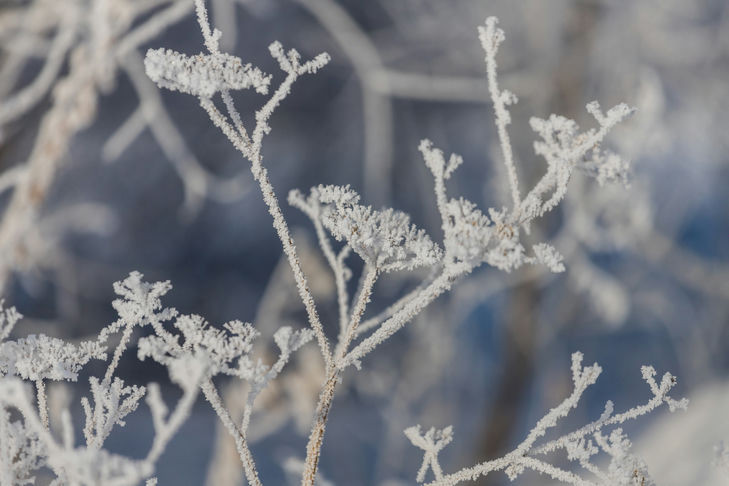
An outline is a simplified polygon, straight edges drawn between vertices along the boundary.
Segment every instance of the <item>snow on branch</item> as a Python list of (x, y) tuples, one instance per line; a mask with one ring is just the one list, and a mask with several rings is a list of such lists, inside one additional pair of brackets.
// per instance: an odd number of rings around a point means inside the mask
[(104, 378), (104, 385), (108, 387), (119, 361), (131, 338), (135, 327), (149, 325), (153, 327), (158, 336), (172, 337), (163, 328), (162, 323), (175, 317), (178, 313), (174, 308), (162, 308), (161, 298), (172, 288), (169, 281), (152, 283), (143, 282), (143, 274), (135, 271), (122, 281), (115, 282), (113, 286), (115, 293), (121, 298), (113, 300), (112, 305), (119, 315), (119, 319), (102, 330), (99, 335), (99, 341), (104, 342), (113, 334), (123, 329), (123, 333)]
[(212, 328), (200, 315), (178, 315), (172, 324), (180, 334), (174, 334), (166, 330), (161, 334), (141, 338), (138, 343), (138, 359), (143, 360), (149, 357), (163, 365), (167, 366), (172, 380), (186, 390), (195, 388), (219, 374), (223, 374), (239, 378), (254, 383), (256, 388), (261, 388), (273, 377), (277, 375), (292, 353), (312, 338), (312, 332), (308, 330), (293, 331), (289, 326), (280, 328), (274, 338), (281, 351), (281, 356), (278, 362), (271, 368), (252, 360), (249, 355), (253, 348), (253, 342), (259, 334), (251, 324), (238, 321), (231, 321), (223, 325), (223, 329)]
[(555, 273), (564, 271), (563, 257), (551, 246), (544, 242), (533, 245), (531, 256), (521, 244), (519, 234), (521, 230), (529, 231), (531, 222), (557, 206), (564, 198), (572, 171), (576, 168), (596, 178), (601, 185), (608, 182), (620, 182), (627, 183), (629, 164), (615, 154), (601, 150), (600, 144), (612, 128), (632, 114), (633, 110), (623, 103), (603, 113), (597, 101), (587, 104), (587, 110), (598, 122), (599, 128), (581, 132), (575, 122), (564, 117), (552, 115), (546, 120), (531, 118), (531, 127), (543, 138), (534, 144), (536, 153), (544, 157), (548, 165), (547, 172), (522, 200), (511, 143), (507, 129), (512, 119), (506, 107), (517, 102), (516, 95), (506, 90), (501, 90), (498, 85), (495, 59), (500, 45), (505, 39), (504, 32), (497, 27), (498, 19), (490, 16), (479, 29), (479, 38), (485, 53), (489, 90), (494, 105), (495, 121), (512, 197), (512, 208), (490, 208), (484, 213), (473, 203), (462, 198), (448, 199), (445, 182), (462, 163), (462, 158), (454, 154), (446, 161), (444, 154), (427, 139), (422, 141), (419, 147), (426, 165), (434, 177), (437, 206), (442, 219), (445, 251), (444, 265), (462, 263), (474, 268), (484, 262), (507, 272), (526, 264), (542, 264)]
[[(221, 330), (210, 329), (200, 316), (184, 316), (140, 304), (140, 298), (130, 299), (132, 309), (125, 330), (124, 344), (134, 325), (152, 324), (156, 335), (140, 340), (139, 358), (150, 357), (169, 367), (171, 376), (188, 394), (200, 387), (234, 440), (250, 484), (261, 484), (245, 439), (253, 402), (262, 387), (281, 370), (291, 351), (315, 335), (327, 370), (308, 444), (302, 484), (313, 486), (317, 473), (317, 467), (327, 419), (341, 371), (351, 364), (359, 366), (361, 359), (405, 325), (460, 278), (484, 263), (508, 272), (526, 264), (542, 264), (554, 272), (565, 271), (562, 255), (545, 241), (526, 249), (520, 238), (521, 231), (529, 232), (531, 222), (557, 206), (563, 199), (574, 168), (596, 177), (599, 183), (627, 181), (628, 163), (599, 147), (610, 130), (633, 112), (623, 103), (603, 113), (596, 101), (587, 105), (588, 110), (600, 127), (582, 132), (574, 121), (553, 114), (546, 120), (533, 118), (530, 123), (542, 140), (535, 143), (535, 151), (547, 161), (547, 172), (523, 198), (507, 126), (512, 122), (507, 107), (517, 102), (515, 95), (498, 87), (496, 54), (505, 37), (493, 16), (478, 31), (484, 52), (489, 90), (494, 105), (495, 121), (511, 194), (511, 207), (481, 209), (468, 200), (447, 196), (446, 182), (464, 161), (455, 153), (448, 158), (428, 140), (423, 140), (419, 148), (434, 179), (437, 206), (442, 219), (443, 250), (424, 231), (411, 224), (409, 216), (393, 209), (376, 210), (361, 204), (359, 195), (347, 186), (317, 186), (306, 196), (293, 190), (288, 201), (312, 219), (323, 251), (336, 277), (341, 332), (333, 354), (285, 219), (262, 159), (262, 141), (271, 130), (270, 119), (300, 75), (314, 73), (330, 60), (325, 53), (303, 62), (297, 50), (286, 51), (278, 41), (271, 44), (268, 50), (286, 76), (254, 116), (254, 126), (246, 127), (232, 100), (229, 90), (251, 88), (265, 94), (271, 81), (266, 74), (232, 56), (220, 52), (221, 32), (211, 27), (204, 0), (194, 0), (197, 18), (208, 54), (190, 57), (169, 50), (150, 50), (145, 61), (148, 76), (161, 87), (196, 95), (211, 119), (249, 162), (292, 271), (312, 330), (294, 332), (284, 327), (273, 337), (281, 349), (278, 361), (272, 367), (250, 361), (249, 354), (255, 334), (247, 324), (236, 322)], [(595, 382), (601, 370), (597, 365), (583, 367), (580, 354), (573, 355), (574, 393), (544, 417), (517, 449), (500, 460), (488, 462), (449, 476), (443, 476), (436, 455), (452, 438), (451, 429), (421, 433), (419, 428), (408, 429), (408, 436), (426, 455), (418, 476), (421, 481), (430, 467), (438, 484), (451, 484), (502, 469), (513, 479), (528, 468), (572, 484), (594, 484), (534, 456), (535, 442), (576, 406), (584, 390)], [(541, 448), (565, 448), (590, 471), (589, 455), (598, 448), (627, 465), (627, 444), (618, 431), (603, 438), (602, 428), (641, 415), (665, 402), (672, 410), (685, 404), (666, 395), (676, 381), (666, 375), (658, 384), (648, 368), (643, 374), (655, 396), (648, 404), (613, 416), (611, 403), (598, 421)], [(383, 320), (367, 327), (377, 329), (349, 351), (379, 273), (432, 266), (431, 277), (411, 294), (389, 306)], [(211, 378), (222, 373), (244, 379), (251, 384), (241, 426), (236, 425), (223, 407)], [(359, 292), (350, 300), (345, 282), (351, 274), (343, 262), (351, 249), (365, 261)], [(162, 405), (151, 388), (148, 397), (163, 422)], [(325, 231), (347, 245), (336, 255)], [(221, 112), (212, 99), (219, 93), (227, 113)], [(162, 321), (171, 320), (176, 333), (162, 328)], [(111, 384), (112, 363), (105, 382)], [(117, 362), (122, 346), (118, 347), (113, 363)]]
[[(603, 114), (597, 101), (587, 104), (587, 110), (598, 122), (599, 128), (580, 133), (575, 121), (553, 114), (546, 120), (534, 117), (530, 121), (532, 128), (544, 139), (534, 143), (535, 152), (544, 157), (548, 165), (548, 171), (523, 200), (520, 195), (519, 184), (512, 148), (507, 128), (512, 119), (506, 107), (517, 102), (517, 97), (507, 90), (502, 90), (498, 87), (496, 56), (500, 45), (505, 39), (504, 31), (497, 27), (499, 20), (495, 17), (489, 17), (479, 29), (479, 38), (485, 53), (489, 90), (494, 106), (496, 126), (512, 196), (514, 219), (524, 224), (554, 208), (563, 199), (573, 169), (577, 168), (596, 178), (601, 185), (610, 182), (622, 182), (627, 185), (629, 164), (617, 155), (600, 149), (600, 145), (609, 131), (636, 111), (624, 104), (619, 104)], [(542, 200), (551, 192), (549, 199)]]
[[(233, 376), (252, 376), (253, 370), (247, 355), (252, 349), (252, 342), (258, 334), (250, 324), (234, 321), (225, 324), (223, 330), (211, 328), (201, 316), (193, 315), (181, 315), (172, 323), (182, 335), (176, 335), (171, 340), (165, 336), (152, 336), (141, 338), (138, 345), (138, 359), (143, 360), (149, 357), (168, 367), (171, 379), (184, 388), (196, 388), (203, 380), (222, 373)], [(185, 338), (181, 343), (179, 337)]]
[[(0, 408), (0, 483), (5, 484), (19, 485), (34, 484), (35, 479), (31, 474), (45, 465), (45, 451), (37, 435), (27, 428), (21, 420), (11, 421), (11, 414), (4, 408)], [(0, 383), (0, 391), (4, 391), (4, 379)]]

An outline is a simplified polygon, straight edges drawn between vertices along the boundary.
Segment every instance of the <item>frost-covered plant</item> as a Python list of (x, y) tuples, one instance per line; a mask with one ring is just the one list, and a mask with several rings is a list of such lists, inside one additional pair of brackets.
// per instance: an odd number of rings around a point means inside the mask
[[(656, 370), (649, 366), (642, 367), (642, 375), (653, 396), (645, 403), (618, 414), (614, 414), (614, 404), (610, 401), (606, 402), (604, 410), (598, 419), (558, 438), (538, 444), (541, 439), (577, 406), (585, 390), (596, 382), (602, 370), (597, 364), (582, 366), (583, 357), (582, 353), (573, 353), (571, 370), (574, 388), (569, 397), (552, 409), (536, 423), (527, 436), (515, 449), (502, 457), (462, 469), (452, 474), (444, 475), (438, 462), (437, 453), (452, 440), (452, 428), (448, 427), (437, 435), (433, 428), (423, 437), (418, 426), (406, 429), (405, 434), (415, 446), (425, 451), (423, 464), (417, 478), (418, 483), (423, 483), (428, 465), (432, 469), (434, 480), (430, 485), (453, 485), (465, 481), (472, 481), (501, 470), (513, 481), (526, 470), (531, 470), (566, 484), (585, 486), (599, 485), (608, 486), (641, 486), (653, 484), (644, 462), (630, 453), (631, 444), (620, 427), (612, 428), (650, 412), (666, 403), (671, 412), (680, 409), (685, 409), (689, 402), (685, 399), (676, 400), (667, 395), (676, 383), (676, 378), (669, 373), (665, 373), (659, 383), (655, 381)], [(594, 478), (586, 479), (575, 473), (552, 464), (543, 456), (564, 449), (568, 460), (575, 462)], [(590, 460), (601, 451), (611, 458), (606, 471), (600, 469)]]
[[(265, 386), (280, 373), (291, 354), (314, 337), (324, 363), (324, 376), (306, 449), (301, 474), (302, 486), (313, 486), (319, 477), (318, 466), (330, 410), (337, 388), (346, 370), (361, 367), (365, 358), (465, 276), (484, 263), (507, 272), (528, 264), (540, 264), (557, 273), (567, 268), (558, 250), (544, 241), (525, 248), (522, 237), (530, 232), (531, 224), (564, 200), (574, 169), (596, 177), (599, 183), (627, 180), (628, 164), (616, 155), (600, 149), (609, 131), (633, 111), (623, 103), (603, 113), (596, 101), (586, 105), (599, 127), (582, 131), (574, 121), (558, 116), (530, 120), (540, 139), (533, 148), (547, 163), (545, 173), (523, 197), (507, 128), (511, 120), (507, 107), (517, 102), (516, 96), (498, 87), (495, 57), (504, 36), (493, 16), (478, 31), (486, 57), (486, 71), (511, 199), (506, 207), (482, 209), (465, 198), (448, 196), (446, 182), (464, 161), (458, 154), (447, 157), (427, 139), (418, 146), (434, 181), (435, 200), (441, 219), (442, 243), (411, 224), (409, 216), (393, 209), (361, 205), (359, 195), (348, 186), (317, 186), (306, 196), (294, 190), (288, 200), (312, 220), (323, 252), (335, 278), (340, 332), (333, 347), (325, 330), (286, 219), (263, 162), (263, 140), (271, 130), (270, 119), (302, 75), (315, 73), (330, 61), (325, 52), (305, 62), (296, 50), (285, 51), (277, 41), (268, 50), (285, 76), (275, 89), (264, 71), (220, 50), (221, 31), (211, 28), (204, 0), (193, 0), (207, 53), (190, 56), (167, 49), (149, 49), (144, 64), (148, 76), (160, 87), (195, 96), (212, 121), (250, 163), (306, 311), (309, 329), (279, 328), (273, 337), (280, 353), (270, 367), (250, 357), (257, 332), (250, 324), (232, 320), (220, 329), (211, 327), (202, 316), (181, 314), (162, 305), (161, 299), (171, 288), (169, 282), (146, 283), (136, 271), (113, 287), (119, 298), (112, 303), (120, 318), (102, 330), (96, 341), (74, 345), (43, 336), (7, 342), (0, 347), (2, 424), (0, 440), (16, 449), (25, 447), (23, 466), (4, 464), (1, 478), (27, 478), (43, 463), (65, 484), (135, 484), (143, 480), (154, 485), (154, 465), (191, 410), (201, 391), (234, 441), (248, 484), (262, 485), (247, 436), (254, 402)], [(573, 394), (543, 417), (516, 449), (505, 456), (444, 476), (437, 454), (454, 438), (451, 427), (422, 433), (418, 426), (406, 429), (406, 435), (425, 455), (417, 478), (421, 483), (431, 469), (437, 484), (452, 484), (503, 469), (512, 480), (529, 468), (570, 484), (595, 484), (553, 465), (541, 456), (561, 449), (605, 484), (641, 484), (649, 480), (643, 462), (629, 454), (629, 442), (618, 428), (605, 435), (602, 430), (649, 412), (664, 403), (672, 410), (686, 405), (667, 396), (676, 380), (667, 373), (658, 384), (653, 368), (645, 367), (642, 373), (654, 396), (647, 403), (615, 416), (610, 401), (600, 419), (561, 437), (537, 446), (537, 441), (575, 407), (586, 388), (594, 384), (601, 370), (597, 365), (582, 367), (582, 354), (573, 355)], [(85, 446), (76, 447), (68, 411), (62, 414), (62, 440), (59, 444), (49, 430), (42, 379), (75, 379), (79, 370), (90, 358), (101, 358), (111, 334), (121, 334), (103, 379), (90, 377), (91, 399), (83, 398)], [(153, 334), (138, 340), (137, 358), (149, 358), (167, 367), (171, 379), (184, 393), (170, 413), (156, 384), (129, 386), (113, 374), (138, 327), (147, 327)], [(123, 426), (125, 417), (136, 409), (143, 396), (150, 407), (155, 435), (146, 457), (134, 460), (111, 454), (102, 447), (115, 425)], [(382, 314), (363, 322), (363, 317), (380, 274), (414, 269), (427, 267), (431, 274), (413, 291), (392, 303)], [(248, 382), (242, 421), (235, 418), (224, 406), (213, 380), (220, 374)], [(267, 98), (250, 122), (237, 111), (230, 91), (250, 88)], [(365, 262), (357, 291), (351, 296), (346, 285), (352, 274), (345, 261), (353, 252)], [(22, 382), (8, 374), (38, 381), (38, 412)], [(612, 457), (607, 471), (601, 472), (589, 462), (599, 450)], [(8, 310), (2, 323), (2, 338), (7, 337), (18, 315)], [(23, 420), (10, 423), (8, 408), (19, 411)], [(37, 350), (47, 350), (56, 360), (52, 365)], [(344, 246), (336, 253), (329, 234)]]
[(31, 431), (20, 421), (11, 422), (9, 412), (3, 407), (0, 412), (0, 462), (0, 484), (14, 485), (33, 484), (36, 480), (31, 474), (41, 468), (45, 463), (45, 452), (41, 443), (36, 434)]
[(48, 415), (44, 380), (63, 380), (76, 381), (81, 368), (92, 359), (106, 359), (105, 347), (96, 341), (83, 342), (76, 345), (41, 334), (33, 335), (13, 341), (0, 342), (0, 377), (15, 375), (25, 380), (29, 380), (35, 383), (37, 390), (39, 413), (44, 426), (48, 428)]
[[(528, 232), (532, 222), (554, 208), (564, 197), (573, 169), (580, 169), (597, 177), (600, 183), (625, 179), (627, 165), (615, 156), (601, 152), (600, 144), (612, 127), (627, 117), (633, 111), (625, 105), (619, 105), (603, 114), (596, 102), (588, 104), (587, 109), (599, 123), (599, 128), (580, 132), (576, 122), (553, 115), (548, 120), (532, 119), (532, 126), (543, 140), (535, 144), (535, 151), (547, 161), (547, 172), (522, 199), (507, 129), (510, 119), (506, 106), (517, 102), (514, 94), (499, 89), (496, 78), (496, 52), (504, 37), (495, 18), (489, 18), (479, 32), (486, 59), (490, 93), (494, 102), (496, 122), (512, 195), (512, 208), (489, 209), (486, 214), (464, 198), (448, 199), (445, 182), (462, 163), (460, 156), (453, 155), (446, 161), (444, 154), (425, 139), (420, 146), (426, 165), (434, 176), (436, 200), (442, 220), (443, 250), (422, 230), (411, 225), (408, 216), (392, 209), (378, 210), (359, 204), (360, 196), (347, 186), (317, 186), (306, 196), (297, 191), (289, 193), (289, 201), (312, 219), (323, 251), (335, 275), (339, 304), (340, 330), (335, 350), (331, 351), (284, 217), (262, 162), (261, 148), (264, 135), (270, 130), (269, 119), (299, 75), (320, 69), (329, 58), (324, 54), (303, 65), (296, 50), (285, 55), (279, 43), (272, 44), (270, 51), (287, 77), (255, 117), (256, 125), (250, 135), (228, 92), (229, 86), (217, 80), (233, 76), (211, 71), (205, 56), (196, 61), (150, 49), (147, 56), (148, 73), (159, 85), (196, 95), (212, 120), (250, 162), (253, 175), (258, 183), (289, 262), (326, 366), (326, 374), (307, 448), (302, 484), (313, 485), (330, 407), (342, 372), (350, 365), (360, 366), (362, 359), (401, 328), (464, 275), (483, 263), (508, 271), (525, 264), (542, 263), (555, 272), (564, 271), (565, 267), (557, 250), (545, 243), (534, 245), (531, 256), (520, 242), (520, 231)], [(360, 329), (360, 323), (379, 273), (396, 270), (410, 270), (419, 266), (433, 267), (432, 277), (415, 291), (392, 305), (382, 320)], [(450, 433), (432, 431), (422, 436), (417, 429), (409, 429), (408, 435), (426, 452), (426, 464), (437, 464), (436, 454), (450, 439)], [(198, 19), (211, 60), (221, 56), (219, 45), (220, 32), (210, 29), (204, 2), (196, 0)], [(344, 262), (351, 250), (361, 257), (366, 266), (350, 310), (346, 283), (351, 273)], [(575, 381), (580, 393), (597, 375), (595, 367), (587, 369), (584, 376), (576, 363)], [(337, 255), (324, 230), (347, 245)], [(254, 468), (246, 464), (246, 477), (251, 484), (261, 484)], [(227, 112), (227, 117), (218, 110), (211, 95), (219, 92)], [(355, 344), (356, 337), (373, 329), (368, 336)], [(243, 66), (242, 61), (235, 60), (234, 66)]]
[(240, 59), (228, 54), (217, 52), (210, 55), (201, 54), (191, 57), (171, 50), (159, 49), (148, 51), (145, 61), (145, 69), (150, 78), (160, 86), (203, 98), (210, 98), (215, 94), (224, 90), (238, 90), (250, 88), (254, 88), (258, 93), (267, 94), (270, 78), (257, 69), (249, 64), (242, 64)]
[(289, 203), (300, 208), (308, 215), (320, 220), (324, 227), (339, 241), (345, 241), (350, 248), (363, 259), (368, 266), (381, 272), (388, 272), (398, 270), (412, 270), (418, 267), (432, 266), (438, 263), (441, 257), (440, 247), (434, 244), (425, 232), (411, 224), (409, 216), (402, 212), (391, 209), (380, 211), (358, 204), (360, 196), (348, 186), (320, 186), (312, 189), (309, 197), (304, 199), (298, 191), (292, 191), (289, 195)]
[[(176, 432), (188, 417), (201, 390), (238, 442), (242, 462), (252, 465), (245, 441), (245, 433), (255, 399), (269, 382), (279, 374), (293, 352), (310, 340), (312, 332), (282, 327), (273, 338), (281, 351), (278, 359), (271, 367), (249, 357), (257, 332), (250, 324), (234, 321), (225, 324), (223, 330), (211, 328), (200, 316), (179, 314), (175, 309), (163, 307), (161, 299), (171, 288), (168, 282), (146, 283), (140, 273), (134, 271), (125, 280), (115, 283), (114, 288), (119, 298), (112, 303), (120, 318), (101, 331), (97, 340), (76, 345), (42, 335), (0, 342), (0, 454), (11, 459), (0, 462), (0, 485), (32, 482), (33, 473), (42, 467), (50, 468), (62, 484), (87, 485), (134, 485), (145, 479), (151, 484), (156, 462)], [(92, 358), (106, 359), (106, 341), (117, 332), (122, 334), (103, 378), (89, 377), (91, 398), (83, 397), (81, 403), (85, 416), (84, 446), (76, 446), (68, 410), (63, 410), (61, 416), (62, 442), (58, 443), (50, 431), (43, 379), (75, 381), (82, 367)], [(170, 414), (156, 383), (143, 387), (128, 385), (114, 373), (124, 350), (129, 346), (135, 327), (149, 325), (155, 333), (138, 341), (138, 356), (141, 361), (150, 357), (168, 368), (171, 380), (182, 388), (183, 394)], [(155, 435), (147, 455), (141, 460), (134, 460), (104, 451), (103, 446), (115, 426), (124, 426), (126, 417), (136, 409), (144, 396), (151, 410)], [(250, 385), (245, 422), (239, 426), (233, 423), (222, 405), (212, 378), (220, 373), (246, 380)], [(13, 308), (2, 310), (3, 334), (21, 317)], [(36, 383), (37, 409), (32, 404), (31, 396), (23, 383), (13, 375)], [(10, 421), (13, 408), (20, 413), (22, 420)]]
[(95, 377), (90, 377), (90, 389), (94, 403), (93, 408), (87, 396), (80, 400), (85, 413), (86, 421), (83, 431), (86, 442), (89, 446), (96, 445), (100, 447), (109, 435), (115, 425), (125, 426), (124, 418), (135, 410), (146, 391), (145, 387), (131, 386), (125, 386), (123, 380), (117, 377), (109, 384), (100, 381)]

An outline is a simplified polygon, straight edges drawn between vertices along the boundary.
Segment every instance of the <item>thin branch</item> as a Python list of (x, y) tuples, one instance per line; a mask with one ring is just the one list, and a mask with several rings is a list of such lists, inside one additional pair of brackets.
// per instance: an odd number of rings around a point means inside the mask
[(225, 408), (215, 386), (211, 380), (207, 380), (201, 386), (204, 395), (210, 403), (226, 429), (234, 439), (239, 455), (243, 464), (247, 480), (253, 486), (261, 486), (262, 484), (259, 478), (254, 459), (248, 446), (245, 433), (245, 429), (238, 429), (230, 416), (229, 412)]
[(485, 27), (479, 27), (479, 37), (483, 48), (486, 54), (485, 60), (487, 67), (488, 89), (494, 105), (495, 120), (498, 135), (510, 186), (514, 211), (516, 215), (519, 211), (521, 200), (516, 169), (509, 135), (506, 127), (511, 121), (510, 114), (506, 108), (506, 104), (512, 104), (516, 102), (516, 97), (507, 90), (501, 91), (498, 86), (496, 56), (499, 44), (504, 40), (504, 34), (502, 30), (496, 27), (498, 20), (494, 17), (489, 17), (486, 21)]
[(43, 427), (47, 430), (49, 430), (49, 419), (47, 402), (47, 398), (45, 386), (43, 379), (37, 379), (35, 381), (37, 396), (38, 408), (41, 421)]

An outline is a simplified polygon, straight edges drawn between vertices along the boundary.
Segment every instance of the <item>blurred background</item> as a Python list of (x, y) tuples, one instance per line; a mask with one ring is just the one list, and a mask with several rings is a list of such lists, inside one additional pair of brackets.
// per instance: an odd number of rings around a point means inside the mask
[[(603, 366), (604, 374), (564, 425), (564, 431), (596, 418), (609, 398), (623, 411), (651, 397), (639, 370), (646, 363), (679, 376), (676, 394), (693, 400), (687, 413), (660, 412), (625, 427), (659, 485), (725, 484), (711, 465), (714, 444), (729, 439), (729, 77), (729, 4), (724, 0), (569, 1), (413, 0), (212, 0), (207, 3), (225, 49), (281, 78), (266, 46), (275, 39), (309, 57), (326, 50), (333, 59), (323, 71), (300, 80), (271, 122), (273, 130), (264, 145), (264, 161), (291, 225), (323, 317), (336, 335), (334, 286), (307, 219), (283, 202), (289, 190), (320, 184), (351, 184), (368, 204), (402, 209), (433, 236), (441, 234), (430, 175), (416, 148), (423, 137), (466, 160), (449, 184), (449, 191), (489, 208), (509, 203), (476, 26), (496, 14), (507, 36), (498, 54), (500, 85), (519, 96), (509, 127), (523, 189), (532, 185), (545, 170), (545, 162), (534, 155), (529, 117), (558, 113), (592, 127), (584, 105), (597, 99), (604, 109), (624, 101), (639, 111), (609, 135), (606, 146), (634, 162), (631, 188), (603, 187), (577, 173), (564, 203), (535, 229), (534, 240), (547, 239), (565, 256), (567, 272), (555, 275), (533, 266), (509, 274), (482, 267), (367, 359), (361, 372), (347, 374), (334, 404), (322, 453), (321, 472), (334, 485), (412, 484), (422, 456), (401, 433), (408, 425), (454, 426), (455, 440), (441, 455), (446, 473), (507, 452), (543, 414), (570, 393), (569, 354), (578, 350)], [(41, 332), (64, 338), (86, 338), (114, 319), (112, 283), (139, 269), (149, 281), (172, 280), (166, 304), (218, 324), (234, 319), (254, 322), (267, 342), (283, 322), (303, 326), (306, 320), (268, 215), (245, 162), (202, 111), (194, 97), (158, 90), (143, 74), (142, 57), (148, 47), (168, 47), (191, 55), (204, 49), (189, 0), (0, 0), (0, 280), (5, 300), (27, 317), (16, 328), (17, 335)], [(313, 345), (304, 349), (274, 390), (263, 397), (251, 431), (262, 477), (281, 485), (301, 461), (323, 370)], [(227, 443), (216, 435), (214, 413), (203, 402), (161, 461), (160, 484), (242, 484), (242, 476), (231, 474)], [(145, 450), (150, 419), (141, 407), (123, 432), (109, 439), (110, 448), (133, 455)], [(423, 274), (397, 274), (377, 283), (371, 316), (422, 281)], [(167, 379), (161, 367), (140, 364), (129, 354), (120, 373), (137, 383)], [(248, 119), (264, 100), (245, 91), (235, 97), (240, 112)], [(233, 407), (241, 391), (232, 383), (225, 394)], [(544, 484), (544, 479), (526, 474), (521, 484)], [(507, 484), (506, 477), (496, 476), (486, 484)]]

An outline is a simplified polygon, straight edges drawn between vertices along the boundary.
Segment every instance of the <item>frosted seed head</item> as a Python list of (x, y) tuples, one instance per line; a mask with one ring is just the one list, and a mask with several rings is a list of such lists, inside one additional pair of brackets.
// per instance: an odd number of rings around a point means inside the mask
[(149, 49), (144, 60), (146, 73), (158, 86), (204, 98), (211, 98), (215, 93), (225, 90), (238, 90), (252, 88), (262, 94), (266, 94), (270, 83), (270, 77), (250, 64), (243, 64), (240, 58), (225, 53), (201, 54), (190, 56), (167, 49)]

